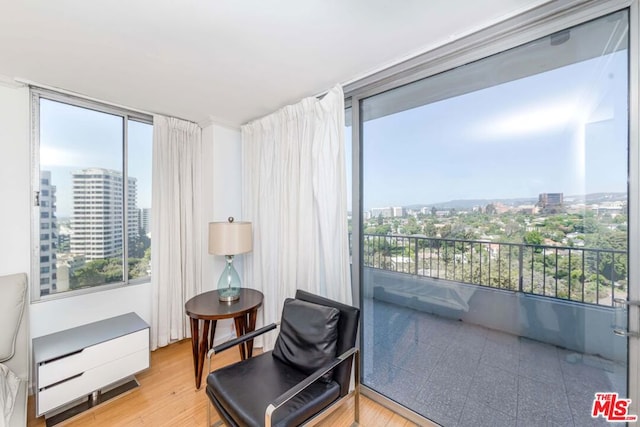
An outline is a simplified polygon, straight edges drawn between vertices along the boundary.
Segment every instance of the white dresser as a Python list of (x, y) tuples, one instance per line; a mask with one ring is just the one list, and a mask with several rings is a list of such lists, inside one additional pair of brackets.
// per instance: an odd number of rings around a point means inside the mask
[[(89, 407), (97, 403), (96, 399), (106, 388), (143, 370), (150, 366), (149, 336), (149, 325), (135, 313), (126, 314), (33, 339), (33, 352), (36, 387), (36, 410), (37, 416), (50, 413), (77, 401)], [(82, 409), (74, 411), (79, 413)]]

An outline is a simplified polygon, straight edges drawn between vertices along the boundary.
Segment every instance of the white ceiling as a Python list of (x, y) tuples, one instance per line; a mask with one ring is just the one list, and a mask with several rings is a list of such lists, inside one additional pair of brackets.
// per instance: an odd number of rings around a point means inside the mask
[(210, 121), (232, 126), (238, 126), (308, 96), (317, 95), (336, 84), (349, 82), (469, 33), (540, 5), (549, 0), (403, 0), (394, 2), (386, 0), (97, 0), (0, 0), (0, 75), (39, 83), (140, 110), (170, 115), (202, 123)]

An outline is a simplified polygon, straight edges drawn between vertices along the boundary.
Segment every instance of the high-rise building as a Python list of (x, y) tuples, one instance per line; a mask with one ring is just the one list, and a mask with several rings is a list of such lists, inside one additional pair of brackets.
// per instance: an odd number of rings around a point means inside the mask
[(130, 177), (128, 179), (128, 203), (127, 201), (128, 211), (127, 217), (128, 223), (128, 235), (129, 239), (136, 238), (139, 236), (140, 231), (139, 210), (137, 207), (137, 182), (136, 178)]
[(544, 213), (557, 213), (563, 211), (563, 193), (540, 193), (539, 196), (538, 205)]
[(147, 235), (150, 233), (151, 229), (151, 209), (149, 208), (143, 208), (139, 210), (140, 214), (140, 227), (144, 234)]
[(371, 211), (371, 215), (374, 219), (375, 218), (380, 216), (384, 218), (388, 218), (393, 217), (393, 210), (390, 206), (385, 208), (372, 208)]
[(40, 208), (40, 294), (45, 295), (56, 292), (57, 271), (56, 260), (57, 233), (56, 206), (56, 188), (51, 181), (51, 172), (42, 170), (40, 176), (39, 206)]
[(72, 277), (76, 270), (85, 265), (85, 259), (83, 255), (73, 255), (68, 253), (58, 254), (57, 285), (57, 291), (62, 292), (70, 290)]
[(406, 215), (406, 211), (404, 207), (392, 207), (393, 217), (403, 217)]
[[(123, 247), (123, 195), (122, 174), (116, 171), (98, 168), (91, 168), (77, 171), (72, 174), (73, 182), (73, 213), (71, 223), (72, 232), (70, 245), (72, 254), (84, 255), (87, 260), (102, 259), (121, 256)], [(138, 211), (136, 204), (137, 194), (136, 179), (129, 177), (128, 181), (127, 216), (129, 237), (137, 237), (139, 232)]]

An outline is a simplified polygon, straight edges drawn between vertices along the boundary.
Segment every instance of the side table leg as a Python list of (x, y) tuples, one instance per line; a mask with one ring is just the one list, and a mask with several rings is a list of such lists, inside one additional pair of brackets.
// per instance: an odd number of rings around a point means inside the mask
[(196, 383), (196, 387), (199, 387), (198, 374), (199, 347), (198, 343), (199, 333), (199, 320), (195, 318), (190, 318), (191, 331), (192, 349), (193, 360), (195, 381)]
[[(248, 314), (249, 318), (247, 328), (247, 332), (251, 332), (255, 330), (257, 315), (257, 308), (253, 310)], [(246, 344), (248, 357), (250, 358), (252, 357), (253, 345), (253, 339), (247, 341)]]
[(202, 337), (199, 337), (198, 366), (196, 377), (196, 388), (199, 389), (201, 384), (201, 380), (204, 363), (205, 356), (207, 352), (210, 321), (205, 320), (202, 335)]
[[(245, 333), (245, 326), (246, 322), (245, 321), (244, 315), (242, 315), (234, 318), (236, 333), (237, 337), (239, 337)], [(245, 347), (243, 343), (238, 346), (239, 348), (241, 360), (245, 360), (246, 358)]]
[(213, 348), (214, 344), (214, 336), (216, 328), (217, 322), (216, 320), (212, 320), (211, 323), (210, 330), (210, 334), (208, 343), (208, 347), (207, 351), (212, 348)]

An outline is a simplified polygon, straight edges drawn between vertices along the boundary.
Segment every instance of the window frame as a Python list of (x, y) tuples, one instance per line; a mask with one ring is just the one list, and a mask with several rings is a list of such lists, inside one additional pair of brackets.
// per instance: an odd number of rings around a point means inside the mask
[[(128, 231), (128, 201), (129, 197), (128, 172), (128, 125), (129, 121), (139, 122), (153, 126), (153, 116), (148, 114), (128, 109), (92, 99), (88, 99), (47, 89), (31, 86), (30, 90), (31, 174), (31, 235), (30, 243), (31, 253), (31, 302), (37, 302), (72, 297), (83, 294), (106, 291), (131, 285), (150, 283), (151, 275), (133, 279), (128, 279)], [(122, 166), (122, 182), (123, 240), (122, 247), (123, 281), (109, 283), (57, 293), (41, 294), (40, 284), (40, 253), (41, 249), (40, 240), (40, 221), (41, 217), (39, 199), (41, 186), (40, 161), (40, 99), (62, 103), (72, 106), (121, 117), (123, 121), (122, 144), (123, 161)]]
[[(629, 10), (629, 180), (628, 188), (629, 200), (629, 276), (631, 281), (640, 276), (640, 264), (636, 262), (640, 249), (640, 215), (636, 214), (640, 211), (640, 158), (640, 105), (639, 85), (640, 69), (640, 0), (608, 0), (600, 2), (592, 2), (585, 0), (565, 0), (547, 3), (531, 10), (496, 22), (486, 27), (454, 39), (421, 54), (344, 85), (345, 109), (351, 107), (353, 175), (352, 188), (352, 237), (353, 241), (352, 264), (352, 291), (355, 303), (362, 308), (363, 302), (361, 288), (364, 275), (362, 261), (363, 257), (362, 153), (361, 101), (370, 97), (499, 53), (529, 42), (623, 9)], [(628, 397), (632, 399), (631, 413), (640, 413), (640, 338), (628, 337)], [(363, 384), (362, 393), (418, 424), (423, 424), (426, 419)], [(629, 325), (640, 325), (640, 308), (632, 304), (629, 308)], [(629, 300), (636, 301), (640, 299), (640, 285), (629, 289)], [(364, 349), (364, 339), (361, 333), (360, 350)]]

